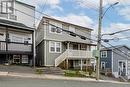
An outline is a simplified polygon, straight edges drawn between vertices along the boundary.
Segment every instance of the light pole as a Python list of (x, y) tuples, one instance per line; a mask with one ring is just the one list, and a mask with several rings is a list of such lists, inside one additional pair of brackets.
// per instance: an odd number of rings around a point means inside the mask
[(98, 32), (98, 38), (97, 45), (97, 49), (99, 53), (98, 57), (96, 57), (96, 80), (99, 80), (100, 70), (100, 50), (101, 44), (101, 40), (102, 34), (101, 36), (102, 24), (102, 20), (107, 11), (113, 6), (118, 4), (120, 2), (113, 3), (115, 4), (110, 5), (110, 8), (109, 6), (103, 14), (103, 0), (100, 0), (99, 13), (99, 19)]

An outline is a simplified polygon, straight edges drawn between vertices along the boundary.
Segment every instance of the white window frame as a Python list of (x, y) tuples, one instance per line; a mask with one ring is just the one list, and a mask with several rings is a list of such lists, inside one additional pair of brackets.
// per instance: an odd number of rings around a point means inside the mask
[[(107, 58), (107, 51), (101, 51), (101, 58)], [(105, 53), (106, 56), (104, 56)]]
[(106, 68), (106, 62), (102, 61), (101, 62), (101, 70), (103, 70), (103, 63), (104, 65), (104, 71)]
[[(62, 46), (61, 42), (59, 42), (53, 41), (49, 41), (49, 53), (61, 53), (62, 51)], [(58, 42), (60, 45), (60, 52), (56, 52), (58, 51), (56, 50), (57, 48), (56, 44), (57, 45)], [(51, 51), (51, 43), (53, 42), (54, 44), (54, 51)]]
[[(51, 28), (56, 26), (49, 25), (49, 33), (57, 34), (61, 35), (62, 33), (62, 29), (60, 33), (55, 32), (57, 31), (53, 32), (51, 30)], [(57, 29), (57, 28), (56, 27), (56, 29)]]
[[(11, 1), (2, 1), (1, 4), (1, 13), (8, 14), (13, 13), (14, 10), (11, 10), (10, 9), (11, 6), (11, 9), (13, 9), (13, 2)], [(10, 3), (10, 6), (9, 5)]]
[(28, 64), (29, 62), (28, 63), (29, 60), (28, 55), (22, 55), (22, 63), (24, 64)]

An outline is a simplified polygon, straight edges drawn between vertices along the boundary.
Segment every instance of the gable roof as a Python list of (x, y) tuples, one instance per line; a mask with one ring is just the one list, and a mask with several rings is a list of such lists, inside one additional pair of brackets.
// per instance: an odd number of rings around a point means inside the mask
[(35, 6), (29, 4), (16, 0), (16, 2), (24, 5), (32, 8), (35, 9)]
[(122, 47), (124, 47), (130, 50), (130, 47), (129, 47), (125, 45), (118, 45), (116, 46), (104, 48), (100, 49), (103, 50), (112, 50)]
[(0, 25), (5, 26), (17, 28), (24, 30), (29, 30), (33, 31), (34, 29), (35, 28), (31, 28), (21, 23), (8, 20), (4, 19), (0, 19)]
[(70, 25), (71, 25), (83, 28), (89, 30), (93, 31), (93, 29), (82, 26), (71, 23), (60, 20), (52, 17), (45, 16), (44, 15), (42, 20), (43, 20), (45, 19), (43, 18), (48, 19), (60, 22)]

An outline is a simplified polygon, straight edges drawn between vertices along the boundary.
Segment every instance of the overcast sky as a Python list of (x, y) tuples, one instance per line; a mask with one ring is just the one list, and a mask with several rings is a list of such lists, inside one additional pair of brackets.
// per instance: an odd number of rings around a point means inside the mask
[[(94, 32), (92, 34), (94, 38), (97, 34), (98, 18), (98, 14), (99, 0), (18, 0), (35, 6), (36, 6), (36, 9), (51, 16), (59, 19), (62, 20), (79, 25), (91, 28), (95, 29), (94, 30)], [(117, 2), (119, 2), (119, 4), (115, 6), (108, 10), (106, 14), (103, 19), (103, 28), (102, 33), (111, 33), (117, 31), (126, 29), (130, 28), (130, 0), (104, 0), (103, 7), (104, 11), (111, 5)], [(109, 42), (113, 45), (128, 45), (130, 48), (130, 39), (121, 39), (123, 40), (115, 41), (111, 41)], [(130, 36), (130, 31), (123, 33), (112, 36), (106, 36), (103, 38), (109, 38), (120, 37), (118, 38), (126, 37)], [(40, 18), (44, 15), (38, 14), (37, 13), (37, 17)]]

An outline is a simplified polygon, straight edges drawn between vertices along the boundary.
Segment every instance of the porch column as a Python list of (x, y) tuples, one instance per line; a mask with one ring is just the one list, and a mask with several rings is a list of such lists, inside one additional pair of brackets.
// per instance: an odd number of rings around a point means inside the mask
[(83, 69), (83, 62), (81, 58), (80, 70), (82, 71)]
[(90, 66), (90, 61), (91, 63), (90, 59), (87, 59), (86, 62), (86, 71), (88, 71), (88, 67)]
[[(68, 57), (66, 59), (66, 69), (68, 69), (68, 62), (69, 54)], [(68, 42), (67, 45), (68, 55), (69, 53), (69, 48), (70, 50), (69, 45), (70, 47), (70, 42)]]
[[(8, 52), (8, 40), (9, 36), (8, 31), (8, 27), (6, 27), (6, 53)], [(8, 54), (6, 54), (6, 59), (7, 62), (8, 60)]]

